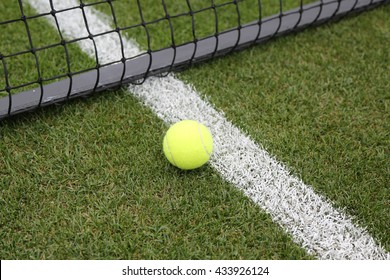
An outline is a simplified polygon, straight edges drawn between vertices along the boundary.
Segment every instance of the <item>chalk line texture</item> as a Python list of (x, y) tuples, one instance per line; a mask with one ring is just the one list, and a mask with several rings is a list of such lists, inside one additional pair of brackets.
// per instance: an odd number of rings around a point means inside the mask
[[(351, 218), (342, 210), (334, 208), (328, 200), (322, 196), (315, 193), (313, 189), (295, 176), (291, 175), (287, 168), (226, 119), (223, 114), (215, 109), (206, 101), (202, 100), (193, 87), (177, 79), (173, 73), (164, 78), (151, 77), (141, 86), (133, 85), (129, 86), (129, 93), (135, 96), (165, 122), (171, 124), (184, 119), (194, 119), (208, 126), (214, 137), (214, 151), (210, 164), (227, 181), (239, 189), (271, 216), (274, 222), (278, 224), (291, 235), (294, 241), (319, 259), (390, 259), (390, 254), (380, 247), (364, 228), (354, 224)], [(111, 18), (89, 7), (80, 8), (69, 12), (56, 14), (60, 25), (60, 30), (67, 39), (74, 39), (87, 34), (86, 27), (84, 20), (88, 21), (91, 33), (99, 33), (109, 30), (113, 30), (113, 22)], [(96, 39), (99, 59), (104, 63), (118, 60), (122, 57), (121, 44), (123, 45), (127, 56), (138, 54), (142, 51), (132, 39), (125, 39), (121, 42), (118, 35), (114, 31)], [(28, 0), (31, 6), (40, 13), (46, 13), (51, 10), (50, 1), (46, 0)], [(59, 10), (80, 5), (79, 1), (73, 0), (52, 0), (55, 9)], [(94, 60), (95, 51), (92, 43), (84, 40), (80, 42), (80, 48)], [(55, 24), (55, 20), (50, 20), (51, 24)]]

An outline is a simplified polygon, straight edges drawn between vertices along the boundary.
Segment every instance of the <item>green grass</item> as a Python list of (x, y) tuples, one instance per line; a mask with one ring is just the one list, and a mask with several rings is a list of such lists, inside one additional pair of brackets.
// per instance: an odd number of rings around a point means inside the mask
[[(175, 45), (185, 44), (193, 41), (195, 37), (199, 39), (213, 35), (219, 32), (235, 28), (240, 24), (244, 24), (257, 21), (261, 18), (272, 15), (276, 15), (280, 13), (280, 2), (282, 2), (282, 10), (286, 11), (293, 8), (299, 7), (301, 3), (306, 4), (316, 1), (312, 0), (298, 0), (288, 1), (262, 0), (260, 8), (257, 0), (253, 0), (237, 1), (237, 5), (233, 5), (231, 1), (222, 0), (214, 1), (216, 8), (212, 9), (210, 0), (204, 0), (190, 1), (193, 14), (193, 18), (189, 14), (189, 8), (186, 0), (165, 0), (164, 3), (167, 11), (171, 17), (170, 20), (172, 29), (166, 15), (163, 5), (156, 5), (154, 0), (142, 0), (138, 6), (137, 1), (131, 0), (125, 1), (112, 1), (112, 7), (115, 13), (117, 24), (120, 28), (133, 27), (122, 32), (129, 38), (135, 38), (138, 43), (145, 49), (157, 50), (162, 48), (166, 48), (172, 46), (172, 36)], [(93, 7), (111, 16), (111, 6), (103, 2)], [(147, 33), (144, 27), (139, 25), (142, 21), (139, 11), (140, 6), (142, 9), (142, 17), (146, 23)], [(194, 33), (192, 29), (192, 18), (194, 22)], [(96, 1), (88, 0), (88, 4)]]
[[(39, 75), (43, 80), (44, 84), (59, 80), (67, 75), (69, 71), (74, 73), (95, 67), (96, 63), (86, 57), (79, 48), (76, 43), (69, 43), (65, 45), (68, 52), (68, 59), (64, 46), (60, 45), (61, 38), (58, 32), (52, 28), (48, 27), (47, 20), (51, 19), (50, 15), (48, 16), (28, 19), (27, 24), (31, 39), (32, 46), (37, 50), (34, 55), (31, 51), (31, 47), (27, 31), (26, 24), (20, 20), (5, 24), (0, 24), (0, 32), (1, 36), (0, 45), (0, 54), (7, 56), (0, 61), (0, 97), (9, 94), (5, 91), (6, 83), (4, 65), (6, 65), (8, 81), (12, 94), (38, 87), (39, 85), (38, 81)], [(20, 19), (22, 15), (18, 2), (11, 0), (3, 0), (0, 4), (0, 22), (4, 22), (10, 20)], [(32, 16), (36, 14), (24, 1), (23, 10), (25, 16)], [(69, 70), (67, 63), (69, 61)]]
[(263, 213), (240, 193), (220, 179), (211, 168), (207, 167), (194, 172), (181, 172), (172, 167), (164, 157), (161, 148), (162, 139), (166, 126), (135, 100), (122, 91), (94, 97), (88, 100), (19, 117), (2, 125), (0, 148), (2, 155), (0, 162), (1, 207), (0, 218), (0, 255), (2, 259), (15, 258), (79, 258), (104, 259), (119, 258), (174, 259), (178, 258), (207, 259), (262, 259), (309, 258), (304, 252)]
[(390, 37), (390, 8), (386, 7), (338, 23), (307, 31), (296, 36), (282, 38), (274, 42), (203, 65), (190, 69), (179, 76), (183, 79), (192, 82), (198, 90), (206, 95), (215, 106), (225, 112), (228, 118), (248, 132), (252, 137), (280, 160), (286, 164), (307, 183), (332, 200), (337, 206), (346, 208), (348, 213), (356, 217), (357, 222), (368, 229), (389, 251), (390, 238), (389, 139), (390, 103), (389, 94), (390, 53), (387, 48)]
[[(194, 37), (200, 39), (228, 29), (235, 28), (237, 25), (255, 21), (262, 17), (280, 13), (280, 6), (279, 1), (263, 0), (260, 9), (257, 0), (238, 1), (237, 5), (225, 4), (229, 1), (224, 0), (214, 1), (216, 8), (212, 10), (210, 0), (192, 1), (191, 7), (194, 12), (193, 16), (195, 33), (192, 29), (192, 18), (189, 14), (189, 8), (186, 0), (168, 0), (164, 1), (167, 11), (172, 17), (169, 22), (166, 18), (166, 13), (162, 5), (157, 5), (151, 0), (140, 1), (142, 16), (146, 24), (148, 31), (141, 25), (142, 20), (137, 1), (132, 0), (113, 1), (111, 5), (103, 1), (96, 5), (86, 7), (83, 9), (96, 9), (110, 16), (113, 8), (118, 27), (125, 30), (120, 33), (137, 41), (143, 49), (157, 50), (169, 47), (173, 44), (178, 45), (185, 44), (194, 40)], [(69, 72), (75, 73), (92, 69), (96, 66), (96, 62), (82, 54), (76, 43), (68, 43), (64, 46), (60, 45), (61, 37), (59, 33), (52, 28), (47, 28), (47, 21), (54, 18), (50, 15), (34, 18), (38, 14), (28, 6), (27, 2), (23, 2), (22, 9), (24, 15), (28, 17), (26, 23), (21, 20), (22, 12), (18, 2), (11, 0), (4, 0), (0, 5), (1, 17), (0, 22), (5, 22), (11, 20), (19, 20), (5, 24), (0, 24), (0, 32), (2, 36), (0, 43), (0, 54), (6, 56), (0, 63), (0, 97), (8, 95), (4, 66), (7, 70), (8, 84), (11, 88), (11, 94), (39, 87), (39, 76), (43, 79), (44, 84), (50, 83), (65, 78)], [(300, 0), (282, 1), (284, 11), (300, 6)], [(115, 27), (113, 17), (109, 16), (113, 27)], [(302, 3), (310, 3), (314, 0), (306, 0)], [(31, 52), (32, 47), (37, 49), (36, 53)], [(27, 29), (32, 37), (29, 41)], [(84, 3), (97, 3), (91, 0)], [(73, 13), (82, 13), (76, 9)]]
[[(162, 139), (167, 126), (123, 90), (105, 93), (57, 107), (52, 107), (4, 121), (0, 125), (0, 259), (304, 259), (311, 258), (260, 210), (232, 186), (223, 181), (209, 166), (193, 172), (182, 172), (169, 165), (162, 152)], [(388, 6), (340, 22), (281, 39), (192, 68), (180, 74), (181, 78), (191, 83), (234, 123), (243, 129), (305, 181), (355, 217), (357, 222), (367, 229), (390, 251), (389, 173), (389, 89), (390, 55), (386, 47), (390, 38), (390, 10)], [(12, 1), (7, 0), (8, 6), (0, 2), (0, 12), (7, 19), (18, 16), (18, 9)], [(15, 75), (23, 81), (35, 77), (30, 64), (23, 67), (15, 67)], [(94, 64), (74, 45), (75, 68)], [(47, 73), (58, 73), (57, 62), (63, 51), (49, 54)], [(54, 33), (43, 20), (37, 20), (37, 28), (47, 31), (36, 40), (53, 40)], [(124, 2), (115, 1), (118, 18), (124, 22), (134, 20), (125, 13)], [(0, 52), (6, 53), (7, 43), (15, 38), (9, 34), (9, 38), (0, 42)], [(165, 33), (153, 43), (156, 47), (168, 41)], [(135, 36), (145, 48), (141, 30)], [(108, 4), (100, 4), (98, 9), (107, 13)], [(149, 17), (162, 14), (151, 8)], [(185, 40), (188, 34), (184, 27), (180, 40)], [(209, 27), (204, 27), (198, 32), (207, 33)], [(14, 35), (24, 28), (13, 28)], [(251, 19), (253, 10), (244, 15)]]

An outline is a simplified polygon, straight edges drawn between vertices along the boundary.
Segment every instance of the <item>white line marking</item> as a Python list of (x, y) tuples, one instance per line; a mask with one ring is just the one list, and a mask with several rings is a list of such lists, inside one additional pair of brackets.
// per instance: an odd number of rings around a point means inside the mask
[[(215, 149), (210, 163), (224, 178), (242, 191), (272, 217), (274, 221), (291, 234), (293, 240), (304, 248), (310, 253), (321, 259), (390, 259), (390, 254), (376, 244), (375, 240), (362, 228), (353, 224), (352, 220), (343, 211), (333, 208), (330, 202), (323, 197), (315, 193), (311, 187), (306, 185), (297, 177), (290, 175), (288, 169), (271, 156), (226, 119), (221, 112), (216, 111), (209, 103), (201, 99), (192, 87), (175, 78), (173, 74), (165, 78), (150, 78), (141, 86), (129, 86), (129, 92), (138, 97), (144, 104), (150, 108), (163, 120), (168, 123), (173, 123), (185, 119), (194, 119), (208, 126), (214, 138)], [(73, 11), (65, 14), (56, 14), (60, 19), (62, 31), (66, 37), (74, 39), (85, 33), (85, 26), (82, 13)], [(99, 58), (105, 62), (117, 60), (120, 55), (120, 44), (116, 34), (111, 33), (98, 42)], [(86, 11), (88, 21), (94, 32), (99, 32), (109, 30), (112, 23), (108, 17), (88, 7)], [(49, 0), (29, 0), (30, 4), (41, 13), (50, 11)], [(56, 9), (78, 6), (79, 2), (75, 0), (53, 0)], [(124, 40), (125, 47), (129, 53), (139, 53), (140, 51), (136, 44), (130, 40)], [(94, 51), (92, 43), (79, 43), (82, 50), (94, 58)]]

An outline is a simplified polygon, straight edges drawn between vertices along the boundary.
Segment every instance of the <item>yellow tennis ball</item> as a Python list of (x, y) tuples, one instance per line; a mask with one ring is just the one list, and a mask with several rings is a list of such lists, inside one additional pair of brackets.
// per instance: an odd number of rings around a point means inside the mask
[(166, 133), (163, 142), (163, 150), (165, 155), (171, 164), (183, 170), (191, 170), (202, 166), (209, 160), (213, 149), (213, 138), (208, 128), (202, 124), (192, 120), (183, 120), (171, 126)]

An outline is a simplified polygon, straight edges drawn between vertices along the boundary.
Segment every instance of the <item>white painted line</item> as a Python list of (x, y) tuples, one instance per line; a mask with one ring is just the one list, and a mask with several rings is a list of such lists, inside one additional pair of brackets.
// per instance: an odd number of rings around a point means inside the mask
[[(242, 191), (272, 217), (272, 219), (290, 234), (295, 242), (320, 259), (390, 259), (390, 254), (376, 244), (375, 240), (362, 228), (353, 224), (352, 220), (341, 210), (336, 209), (323, 197), (315, 193), (311, 187), (306, 185), (298, 178), (291, 175), (286, 167), (282, 165), (226, 119), (221, 112), (216, 111), (209, 103), (201, 99), (194, 89), (189, 85), (177, 79), (172, 74), (165, 78), (150, 78), (141, 86), (129, 86), (129, 92), (136, 96), (163, 120), (168, 123), (173, 123), (185, 119), (194, 119), (209, 127), (214, 137), (215, 149), (212, 157), (211, 164), (224, 178)], [(85, 33), (85, 27), (82, 13), (73, 11), (63, 15), (57, 15), (61, 20), (61, 30), (67, 38), (76, 38)], [(105, 40), (100, 40), (98, 45), (99, 57), (104, 62), (116, 60), (120, 54), (115, 50), (120, 50), (120, 44), (116, 34), (109, 34)], [(89, 24), (97, 32), (109, 30), (111, 22), (108, 17), (88, 7), (86, 11)], [(41, 13), (49, 11), (50, 7), (47, 0), (28, 0), (33, 7)], [(56, 9), (80, 5), (77, 0), (53, 0)], [(129, 52), (140, 53), (139, 49), (134, 42), (124, 39), (124, 44)], [(79, 44), (83, 51), (94, 57), (93, 44)]]

